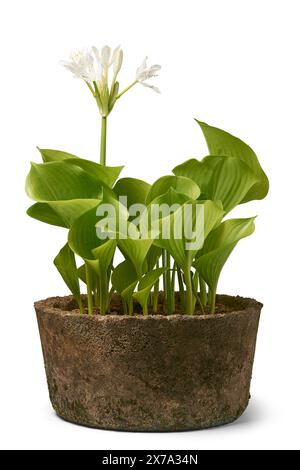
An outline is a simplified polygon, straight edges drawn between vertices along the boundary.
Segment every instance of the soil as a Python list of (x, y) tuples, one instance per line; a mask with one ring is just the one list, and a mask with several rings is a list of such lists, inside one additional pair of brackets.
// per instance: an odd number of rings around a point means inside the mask
[(137, 311), (134, 316), (122, 315), (119, 299), (114, 298), (110, 315), (80, 315), (71, 296), (51, 298), (35, 303), (51, 403), (57, 414), (68, 421), (99, 428), (136, 431), (174, 431), (205, 428), (228, 423), (238, 418), (247, 407), (259, 318), (262, 305), (254, 300), (238, 297), (218, 296), (218, 313), (211, 315), (140, 315)]
[[(244, 304), (242, 297), (221, 296), (217, 296), (217, 299), (215, 309), (215, 314), (220, 314), (229, 313), (238, 309), (243, 308)], [(71, 296), (66, 296), (64, 297), (50, 298), (45, 300), (45, 306), (50, 302), (51, 306), (60, 310), (80, 314), (76, 300)], [(106, 315), (124, 315), (123, 307), (121, 299), (118, 294), (113, 294), (109, 310)], [(160, 292), (158, 299), (158, 307), (155, 313), (150, 306), (148, 310), (149, 315), (167, 315), (163, 292)], [(174, 314), (184, 314), (180, 305), (180, 300), (179, 293), (175, 292), (175, 307)], [(142, 309), (139, 303), (133, 300), (133, 305), (134, 315), (142, 315)], [(82, 295), (82, 300), (85, 310), (86, 315), (87, 313), (87, 295)], [(211, 309), (208, 304), (204, 309), (205, 314), (208, 315)], [(196, 307), (194, 315), (202, 315), (204, 314)], [(94, 315), (100, 314), (99, 310), (94, 309)], [(222, 298), (226, 298), (226, 302), (222, 302)]]

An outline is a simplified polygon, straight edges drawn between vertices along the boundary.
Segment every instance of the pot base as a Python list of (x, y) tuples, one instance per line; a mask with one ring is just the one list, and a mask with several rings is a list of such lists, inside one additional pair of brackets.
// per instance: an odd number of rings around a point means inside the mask
[(201, 429), (231, 423), (241, 415), (248, 405), (250, 384), (258, 324), (262, 305), (254, 300), (227, 296), (218, 296), (218, 301), (228, 313), (211, 315), (172, 315), (126, 316), (122, 315), (88, 316), (64, 308), (73, 297), (53, 298), (35, 303), (51, 403), (57, 414), (65, 420), (86, 426), (104, 429), (130, 431), (179, 431)]

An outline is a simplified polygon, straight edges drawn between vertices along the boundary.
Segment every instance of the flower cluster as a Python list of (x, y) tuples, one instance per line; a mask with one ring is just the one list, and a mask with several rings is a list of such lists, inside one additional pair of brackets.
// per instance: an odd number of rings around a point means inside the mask
[(160, 65), (147, 66), (147, 56), (141, 65), (137, 70), (135, 80), (121, 92), (119, 94), (119, 85), (117, 78), (123, 62), (123, 52), (119, 45), (114, 50), (106, 45), (100, 50), (95, 47), (89, 49), (85, 48), (72, 54), (68, 61), (61, 61), (62, 65), (73, 73), (74, 77), (79, 78), (85, 81), (97, 102), (101, 114), (104, 118), (110, 113), (118, 98), (131, 88), (138, 83), (150, 88), (159, 93), (158, 88), (147, 82), (150, 79), (157, 76), (161, 68)]

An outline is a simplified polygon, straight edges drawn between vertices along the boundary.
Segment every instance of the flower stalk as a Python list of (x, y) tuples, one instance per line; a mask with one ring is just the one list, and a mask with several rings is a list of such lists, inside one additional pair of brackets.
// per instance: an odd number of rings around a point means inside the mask
[(100, 51), (95, 47), (88, 49), (83, 49), (72, 54), (68, 61), (62, 61), (61, 64), (73, 73), (74, 77), (84, 80), (93, 96), (98, 107), (101, 118), (100, 164), (106, 165), (106, 145), (107, 117), (114, 107), (117, 100), (138, 83), (159, 93), (159, 89), (147, 81), (150, 79), (157, 76), (161, 67), (158, 65), (147, 66), (147, 56), (136, 71), (136, 75), (135, 80), (120, 93), (117, 78), (123, 63), (123, 52), (119, 45), (113, 51), (109, 46), (105, 45)]
[(104, 165), (105, 167), (106, 163), (106, 143), (107, 123), (107, 117), (102, 117), (101, 122), (101, 134), (100, 153), (100, 164)]

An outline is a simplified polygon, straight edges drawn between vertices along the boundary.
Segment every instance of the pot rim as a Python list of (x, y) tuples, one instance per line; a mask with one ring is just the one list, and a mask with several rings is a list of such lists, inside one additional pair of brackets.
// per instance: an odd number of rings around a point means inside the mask
[(196, 314), (190, 315), (185, 313), (179, 314), (162, 315), (160, 314), (150, 314), (146, 315), (140, 314), (129, 315), (119, 314), (107, 314), (103, 315), (97, 314), (91, 315), (78, 313), (80, 309), (68, 310), (55, 306), (61, 299), (73, 301), (74, 297), (73, 295), (51, 297), (34, 302), (34, 307), (43, 311), (44, 313), (57, 315), (65, 317), (69, 317), (82, 318), (94, 321), (128, 321), (137, 320), (145, 321), (150, 320), (161, 321), (177, 321), (181, 319), (185, 321), (206, 320), (221, 319), (219, 318), (230, 317), (255, 311), (256, 312), (262, 310), (263, 304), (255, 299), (238, 296), (234, 296), (218, 294), (216, 298), (238, 303), (237, 309), (229, 312), (209, 314)]

